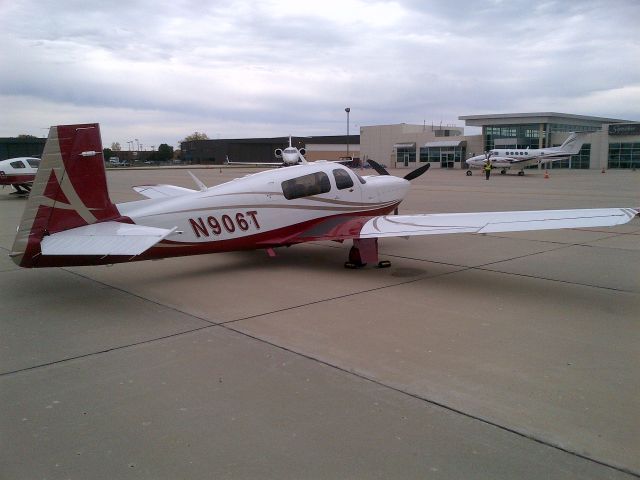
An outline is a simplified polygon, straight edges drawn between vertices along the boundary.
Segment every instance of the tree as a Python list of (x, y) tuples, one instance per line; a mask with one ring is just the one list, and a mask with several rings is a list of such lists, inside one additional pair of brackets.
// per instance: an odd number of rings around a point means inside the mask
[(103, 157), (105, 161), (107, 161), (113, 156), (113, 152), (112, 149), (108, 148), (104, 148), (103, 151)]
[(120, 146), (119, 142), (113, 142), (111, 145), (111, 150), (118, 152), (121, 151), (121, 144)]
[(190, 135), (189, 135), (182, 140), (182, 142), (186, 142), (198, 140), (209, 140), (209, 138), (206, 133), (202, 132), (197, 132), (197, 131)]
[(36, 136), (28, 134), (19, 134), (17, 138), (22, 139), (33, 139), (37, 138)]
[(174, 151), (173, 147), (163, 143), (159, 145), (156, 156), (158, 161), (167, 161), (172, 159)]

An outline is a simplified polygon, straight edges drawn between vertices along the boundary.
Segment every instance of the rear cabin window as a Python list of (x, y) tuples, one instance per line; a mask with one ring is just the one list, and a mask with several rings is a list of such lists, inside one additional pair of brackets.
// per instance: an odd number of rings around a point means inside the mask
[(331, 186), (329, 178), (324, 172), (317, 172), (315, 173), (306, 175), (282, 182), (282, 187), (285, 198), (289, 200), (299, 198), (306, 197), (329, 192), (331, 190)]
[(21, 161), (14, 161), (16, 162), (11, 162), (10, 164), (13, 168), (18, 169), (26, 168), (23, 162)]
[(31, 167), (36, 168), (38, 168), (40, 164), (40, 160), (38, 159), (28, 159), (27, 161)]
[(340, 169), (333, 169), (333, 173), (336, 183), (337, 188), (340, 190), (350, 188), (354, 186), (353, 181), (349, 173), (344, 170)]

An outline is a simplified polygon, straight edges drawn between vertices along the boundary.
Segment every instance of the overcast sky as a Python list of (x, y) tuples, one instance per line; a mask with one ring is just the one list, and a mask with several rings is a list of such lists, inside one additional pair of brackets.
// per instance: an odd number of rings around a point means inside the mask
[(547, 111), (640, 120), (640, 0), (490, 1), (441, 1), (411, 0), (385, 1), (343, 0), (297, 1), (210, 1), (0, 0), (0, 137), (27, 134), (45, 136), (48, 125), (99, 121), (105, 147), (118, 140), (124, 148), (135, 137), (145, 146), (167, 143), (178, 147), (178, 141), (194, 131), (206, 132), (210, 138), (228, 138), (297, 135), (330, 135), (346, 133), (346, 106), (350, 106), (351, 133), (357, 133), (360, 126), (393, 123), (462, 124), (459, 115)]

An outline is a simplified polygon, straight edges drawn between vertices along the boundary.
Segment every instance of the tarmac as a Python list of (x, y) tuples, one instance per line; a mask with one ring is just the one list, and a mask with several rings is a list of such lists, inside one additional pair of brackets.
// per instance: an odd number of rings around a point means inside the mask
[[(640, 218), (620, 227), (484, 235), (458, 234), (380, 240), (381, 258), (393, 262), (390, 268), (343, 269), (350, 244), (314, 243), (279, 249), (272, 259), (264, 251), (238, 252), (96, 267), (20, 269), (7, 257), (26, 202), (6, 190), (0, 190), (0, 479), (245, 479), (439, 478), (444, 479), (621, 479), (640, 478)], [(549, 180), (535, 170), (522, 177), (494, 174), (490, 178), (434, 168), (414, 183), (400, 213), (487, 211), (640, 206), (640, 171), (552, 171)], [(194, 188), (186, 171), (177, 169), (110, 169), (107, 177), (114, 202), (141, 199), (130, 187), (137, 184), (168, 183)], [(209, 186), (253, 170), (212, 168), (192, 171)]]

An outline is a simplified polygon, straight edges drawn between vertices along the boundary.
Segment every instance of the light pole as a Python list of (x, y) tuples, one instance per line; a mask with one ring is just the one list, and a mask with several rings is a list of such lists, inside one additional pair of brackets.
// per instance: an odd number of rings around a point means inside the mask
[(347, 115), (347, 157), (350, 157), (349, 148), (349, 120), (350, 108), (346, 106), (345, 111)]

